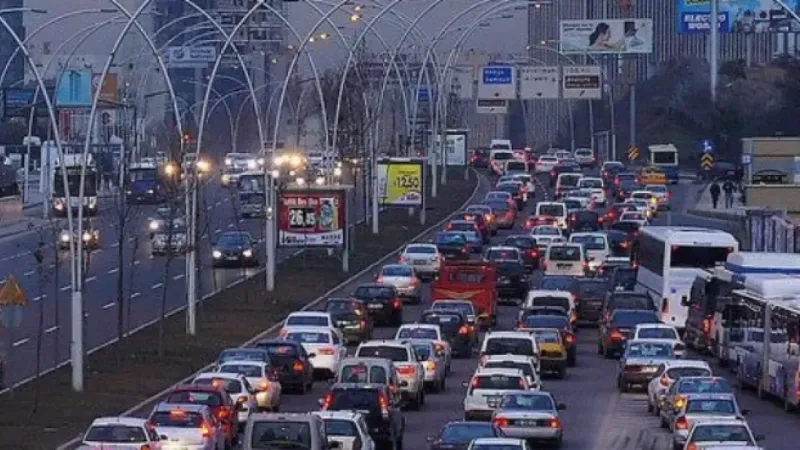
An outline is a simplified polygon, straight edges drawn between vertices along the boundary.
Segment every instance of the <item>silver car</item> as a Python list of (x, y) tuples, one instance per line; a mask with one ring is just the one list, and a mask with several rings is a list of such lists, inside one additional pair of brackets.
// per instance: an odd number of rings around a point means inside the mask
[(438, 275), (441, 265), (443, 259), (435, 245), (431, 244), (412, 244), (407, 246), (400, 256), (399, 263), (410, 265), (414, 270), (418, 277), (432, 278)]
[(748, 414), (749, 410), (741, 410), (733, 394), (691, 394), (686, 397), (674, 421), (669, 425), (673, 435), (673, 448), (678, 449), (683, 449), (692, 426), (696, 423), (713, 420), (739, 419), (744, 421), (744, 416)]
[(313, 450), (326, 450), (340, 447), (339, 443), (329, 442), (325, 433), (324, 421), (319, 415), (294, 413), (258, 413), (250, 416), (247, 422), (244, 435), (243, 450), (274, 448), (280, 448), (288, 442), (305, 443), (304, 449)]
[[(218, 422), (208, 406), (197, 404), (179, 404), (159, 403), (154, 409), (150, 416), (149, 421), (154, 427), (162, 442), (162, 448), (174, 449), (172, 448), (199, 450), (224, 450), (226, 442), (224, 427)], [(167, 445), (163, 445), (166, 441)]]
[(412, 266), (404, 264), (389, 264), (382, 267), (376, 278), (377, 283), (394, 286), (401, 297), (410, 299), (415, 303), (419, 303), (421, 300), (420, 280), (416, 277), (414, 269)]
[(367, 357), (372, 358), (386, 358), (393, 362), (400, 385), (399, 390), (404, 400), (409, 403), (410, 409), (419, 410), (425, 402), (424, 383), (424, 368), (418, 360), (414, 348), (408, 343), (395, 340), (389, 340), (381, 341), (375, 340), (362, 343), (356, 351), (355, 356), (359, 358)]
[(89, 450), (100, 448), (111, 450), (139, 450), (143, 448), (149, 448), (153, 450), (161, 450), (162, 446), (158, 436), (147, 424), (147, 419), (125, 417), (102, 417), (94, 420), (83, 437), (79, 450)]
[(550, 393), (538, 391), (530, 391), (518, 390), (504, 393), (497, 410), (493, 413), (492, 422), (503, 431), (504, 436), (523, 439), (530, 441), (541, 441), (554, 444), (560, 448), (563, 438), (563, 428), (558, 412), (566, 409), (566, 405), (557, 402)]
[(434, 341), (426, 339), (410, 339), (402, 341), (411, 344), (416, 352), (418, 361), (422, 363), (424, 370), (424, 380), (425, 388), (431, 392), (443, 392), (446, 388), (447, 362), (442, 352), (437, 352)]

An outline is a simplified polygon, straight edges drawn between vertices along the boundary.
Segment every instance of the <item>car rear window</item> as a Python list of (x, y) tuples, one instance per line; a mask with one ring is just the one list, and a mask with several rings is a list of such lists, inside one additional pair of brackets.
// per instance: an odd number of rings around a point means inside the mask
[(524, 384), (523, 380), (519, 376), (497, 375), (488, 375), (484, 376), (478, 376), (473, 378), (472, 387), (474, 389), (501, 390), (514, 390), (521, 389)]
[(648, 297), (635, 294), (628, 295), (613, 295), (610, 302), (614, 309), (642, 309), (647, 310), (652, 309), (652, 300)]
[(462, 244), (466, 243), (466, 239), (464, 235), (460, 233), (441, 233), (436, 236), (436, 244)]
[(199, 413), (180, 410), (177, 411), (170, 411), (156, 412), (151, 416), (150, 421), (157, 427), (184, 428), (199, 428), (203, 422), (203, 418)]
[(727, 394), (732, 393), (732, 389), (727, 380), (719, 378), (700, 378), (696, 379), (684, 379), (679, 381), (677, 392), (683, 394), (699, 393), (718, 394)]
[(660, 321), (655, 313), (642, 311), (640, 312), (633, 312), (615, 313), (612, 319), (612, 321), (616, 326), (631, 327), (641, 323), (659, 323)]
[(258, 378), (263, 376), (262, 370), (259, 366), (239, 364), (225, 364), (220, 367), (219, 372), (228, 373), (234, 373), (242, 375), (249, 378)]
[(500, 407), (503, 409), (522, 410), (551, 411), (555, 410), (555, 406), (551, 397), (545, 394), (506, 394), (503, 399)]
[(460, 222), (462, 223), (450, 223), (447, 228), (452, 231), (474, 231), (476, 226), (475, 224), (470, 222), (466, 223), (464, 222)]
[(645, 328), (638, 330), (637, 337), (641, 339), (677, 339), (679, 338), (676, 331), (674, 329), (657, 327), (659, 328)]
[(147, 438), (142, 428), (138, 427), (121, 425), (97, 425), (90, 428), (85, 436), (84, 440), (88, 442), (119, 443), (138, 443), (147, 442)]
[(541, 215), (562, 216), (565, 214), (563, 205), (558, 205), (548, 204), (546, 205), (540, 205), (538, 208), (538, 214)]
[(501, 250), (495, 249), (488, 251), (486, 257), (490, 260), (515, 260), (519, 258), (519, 253), (517, 249), (505, 249)]
[(475, 439), (485, 437), (497, 437), (494, 427), (489, 423), (471, 422), (473, 423), (459, 423), (446, 425), (441, 435), (441, 439), (442, 443), (447, 445), (460, 444), (468, 444)]
[(580, 247), (574, 246), (551, 246), (548, 253), (548, 257), (550, 260), (565, 261), (581, 261), (583, 257)]
[(389, 359), (394, 362), (406, 362), (410, 360), (406, 349), (401, 347), (383, 346), (368, 346), (359, 348), (357, 356), (360, 357), (373, 357)]
[(695, 428), (692, 437), (692, 442), (745, 442), (752, 445), (752, 440), (746, 426), (740, 425), (726, 424), (722, 425), (702, 424)]
[(531, 249), (536, 248), (536, 243), (535, 239), (527, 237), (520, 237), (516, 238), (508, 238), (505, 243), (506, 245), (513, 246), (518, 248), (527, 249)]
[(524, 328), (566, 328), (569, 324), (569, 320), (565, 317), (558, 317), (539, 315), (528, 315), (523, 320)]
[(411, 267), (403, 266), (390, 266), (382, 268), (381, 275), (389, 277), (410, 277), (413, 275), (413, 271)]
[(164, 401), (171, 404), (200, 404), (205, 405), (211, 408), (215, 408), (223, 405), (223, 400), (221, 394), (215, 392), (201, 391), (177, 391), (169, 394)]
[(569, 277), (551, 276), (546, 276), (542, 278), (539, 287), (543, 290), (566, 290), (570, 285), (573, 279)]
[(388, 379), (386, 371), (382, 366), (372, 366), (362, 365), (347, 365), (342, 368), (341, 373), (341, 382), (354, 383), (365, 383), (388, 384)]
[(406, 250), (406, 253), (418, 254), (435, 254), (436, 252), (435, 248), (426, 246), (408, 246)]
[(532, 306), (553, 306), (562, 308), (567, 311), (568, 311), (570, 307), (569, 300), (563, 297), (555, 296), (537, 296), (532, 299)]
[(685, 377), (699, 377), (708, 376), (712, 375), (710, 371), (706, 368), (694, 367), (677, 367), (666, 370), (666, 375), (671, 379), (676, 380)]
[(259, 344), (259, 347), (265, 349), (270, 357), (285, 357), (296, 358), (298, 355), (298, 349), (294, 345), (286, 344), (281, 344), (276, 343), (272, 344)]
[(231, 349), (229, 350), (224, 350), (220, 355), (217, 362), (235, 361), (233, 360), (242, 361), (263, 361), (265, 358), (263, 352), (259, 351), (255, 351), (244, 349)]
[(560, 334), (556, 331), (546, 330), (538, 330), (533, 333), (535, 338), (539, 343), (555, 344), (561, 342)]
[(507, 170), (518, 171), (523, 171), (527, 170), (527, 166), (526, 163), (522, 162), (515, 162), (509, 161), (511, 162), (507, 162), (506, 168)]
[(359, 433), (354, 422), (347, 420), (329, 419), (325, 419), (325, 431), (327, 436), (359, 437)]
[(500, 338), (489, 338), (486, 344), (486, 349), (485, 353), (489, 355), (507, 354), (531, 356), (534, 356), (534, 352), (533, 345), (530, 339), (504, 337)]
[(559, 182), (559, 186), (569, 186), (576, 187), (583, 175), (577, 174), (567, 174), (562, 176), (561, 175)]
[(288, 332), (284, 338), (284, 339), (300, 343), (311, 344), (327, 344), (331, 343), (331, 338), (328, 333), (308, 332)]
[(578, 296), (581, 298), (603, 298), (607, 290), (607, 283), (604, 281), (598, 281), (592, 280), (590, 281), (581, 281), (578, 286)]
[(687, 404), (686, 409), (686, 413), (718, 414), (735, 414), (735, 407), (732, 401), (728, 400), (706, 399), (696, 399), (694, 400), (690, 399)]
[(255, 420), (253, 423), (251, 437), (252, 441), (251, 448), (262, 450), (270, 450), (276, 448), (283, 448), (287, 442), (291, 442), (291, 449), (306, 450), (311, 449), (311, 432), (309, 423), (305, 422), (273, 421), (263, 421)]
[(403, 339), (437, 339), (438, 337), (436, 330), (428, 328), (418, 327), (420, 328), (402, 328), (398, 334), (398, 338)]
[(325, 327), (329, 325), (328, 317), (312, 316), (294, 316), (288, 318), (286, 322), (286, 326), (321, 326)]
[(517, 369), (522, 371), (524, 375), (529, 377), (534, 378), (535, 375), (532, 368), (531, 364), (527, 364), (522, 362), (508, 361), (490, 361), (484, 364), (484, 368), (511, 369)]
[(385, 299), (394, 297), (394, 290), (388, 287), (370, 286), (359, 286), (355, 291), (354, 295), (361, 298), (383, 298)]
[(579, 182), (579, 186), (583, 188), (601, 188), (603, 187), (603, 183), (601, 180), (589, 179), (584, 179)]
[(604, 250), (606, 247), (606, 240), (602, 237), (598, 236), (586, 235), (581, 236), (572, 236), (571, 241), (577, 243), (582, 243), (587, 250)]
[(353, 389), (339, 390), (335, 389), (332, 392), (331, 410), (371, 410), (379, 407), (378, 399), (380, 392), (375, 389)]
[(195, 380), (194, 384), (202, 386), (212, 386), (221, 388), (230, 394), (239, 394), (242, 390), (242, 384), (237, 380), (233, 380), (221, 378), (205, 378), (203, 379)]

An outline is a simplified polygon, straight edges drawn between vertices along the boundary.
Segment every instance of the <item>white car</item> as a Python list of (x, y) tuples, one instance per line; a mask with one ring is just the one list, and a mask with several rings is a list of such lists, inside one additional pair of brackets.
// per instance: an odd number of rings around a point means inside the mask
[(578, 243), (558, 243), (549, 245), (543, 258), (544, 270), (544, 275), (563, 275), (581, 277), (585, 276), (588, 268), (588, 259), (583, 245)]
[(558, 160), (560, 162), (564, 160), (570, 159), (574, 158), (571, 152), (567, 150), (561, 150), (557, 150), (554, 155)]
[(424, 371), (424, 381), (426, 389), (431, 392), (443, 392), (446, 388), (446, 377), (449, 370), (445, 361), (445, 357), (444, 353), (438, 350), (434, 340), (426, 339), (401, 339), (401, 341), (411, 344), (415, 351), (419, 361), (422, 363)]
[(155, 407), (148, 420), (155, 428), (155, 432), (160, 438), (163, 450), (180, 449), (205, 450), (225, 450), (225, 428), (217, 421), (208, 406), (195, 404), (178, 404), (160, 403)]
[(196, 376), (191, 384), (219, 387), (223, 389), (229, 396), (232, 402), (237, 406), (239, 426), (243, 428), (251, 414), (255, 412), (258, 408), (256, 397), (257, 391), (252, 387), (244, 376), (237, 373), (222, 373), (213, 372), (209, 373), (203, 373)]
[(516, 174), (509, 175), (513, 181), (517, 181), (522, 182), (525, 187), (527, 193), (527, 197), (531, 198), (535, 197), (536, 186), (533, 180), (533, 176), (529, 174), (515, 173)]
[(439, 274), (443, 258), (434, 244), (410, 244), (403, 250), (398, 261), (402, 264), (406, 264), (412, 266), (418, 277), (423, 277), (432, 278)]
[[(690, 430), (697, 423), (724, 420), (744, 420), (745, 415), (750, 412), (746, 410), (741, 410), (733, 394), (693, 394), (687, 398), (684, 405), (673, 422), (670, 426), (673, 436), (673, 449), (683, 449)], [(725, 449), (731, 448), (725, 445)]]
[(671, 194), (668, 189), (665, 185), (646, 185), (644, 190), (650, 192), (657, 200), (659, 209), (670, 210), (670, 204)]
[(688, 434), (684, 449), (689, 450), (719, 449), (721, 448), (734, 450), (757, 450), (762, 448), (757, 445), (757, 442), (763, 440), (763, 436), (755, 436), (746, 421), (734, 419), (723, 420), (703, 421), (694, 424)]
[(692, 376), (709, 377), (713, 375), (712, 370), (708, 363), (702, 360), (690, 360), (682, 359), (664, 361), (659, 367), (654, 377), (648, 384), (647, 390), (648, 398), (648, 411), (653, 413), (656, 417), (661, 417), (661, 406), (667, 393), (676, 380), (682, 377)]
[(505, 368), (493, 369), (481, 368), (479, 367), (469, 381), (464, 382), (463, 386), (467, 389), (463, 403), (465, 420), (490, 420), (495, 410), (499, 407), (503, 394), (510, 391), (529, 390), (530, 386), (522, 370)]
[[(341, 411), (316, 411), (311, 414), (318, 416), (324, 421), (326, 434), (329, 443), (335, 442), (339, 444), (339, 449), (344, 450), (353, 450), (357, 448), (361, 450), (376, 450), (376, 444), (369, 434), (369, 427), (361, 413), (347, 410)], [(356, 447), (357, 442), (360, 442), (360, 447)]]
[(532, 228), (529, 234), (535, 239), (540, 250), (546, 249), (550, 244), (562, 242), (566, 242), (566, 238), (562, 234), (561, 228), (549, 225), (540, 225)]
[(446, 367), (447, 374), (449, 373), (452, 359), (452, 349), (450, 344), (442, 332), (440, 326), (436, 324), (428, 324), (417, 323), (413, 324), (404, 324), (396, 331), (395, 339), (427, 339), (433, 341), (438, 355), (443, 357)]
[(275, 412), (279, 410), (281, 402), (282, 386), (279, 381), (270, 364), (260, 361), (226, 361), (217, 368), (216, 372), (223, 373), (235, 373), (244, 376), (248, 382), (256, 391), (256, 400), (258, 411), (271, 411)]
[(607, 260), (611, 253), (611, 247), (607, 234), (599, 232), (583, 232), (579, 233), (574, 233), (570, 235), (569, 242), (579, 243), (583, 245), (588, 258), (589, 269), (596, 272)]
[(497, 449), (508, 450), (530, 450), (535, 447), (530, 446), (528, 442), (523, 439), (518, 439), (502, 437), (496, 437), (494, 438), (478, 438), (471, 441), (467, 449), (468, 450), (493, 450)]
[(415, 274), (415, 270), (411, 265), (403, 264), (387, 264), (382, 267), (376, 278), (376, 283), (388, 285), (395, 287), (400, 297), (412, 299), (415, 304), (421, 302), (421, 282)]
[(647, 206), (648, 210), (654, 214), (657, 212), (659, 205), (659, 201), (657, 197), (651, 192), (646, 190), (637, 190), (632, 192), (629, 198), (632, 202), (639, 201), (643, 201)]
[(515, 355), (524, 356), (530, 358), (537, 370), (540, 366), (540, 349), (538, 343), (535, 338), (531, 333), (515, 331), (491, 331), (486, 334), (481, 346), (480, 355), (483, 363), (483, 358), (487, 358), (492, 355)]
[(566, 199), (576, 200), (580, 202), (582, 209), (594, 209), (596, 205), (595, 206), (593, 195), (591, 190), (585, 189), (577, 189), (568, 192), (563, 198)]
[(670, 325), (664, 324), (638, 324), (634, 330), (632, 339), (639, 339), (658, 340), (669, 343), (673, 346), (673, 352), (678, 359), (685, 357), (686, 353), (686, 345), (681, 339), (676, 328)]
[(337, 373), (340, 362), (347, 357), (347, 350), (345, 342), (335, 330), (328, 327), (299, 326), (295, 327), (286, 327), (282, 339), (288, 341), (292, 341), (300, 343), (303, 347), (308, 355), (315, 372), (329, 378), (333, 377)]
[(563, 202), (538, 202), (534, 214), (537, 217), (552, 217), (555, 221), (555, 226), (564, 229), (567, 227), (567, 209)]
[(312, 311), (298, 311), (289, 314), (284, 322), (284, 326), (280, 333), (282, 336), (285, 332), (285, 329), (289, 327), (307, 326), (316, 327), (336, 328), (335, 322), (332, 318), (331, 314), (326, 312)]
[(557, 448), (561, 447), (563, 439), (563, 426), (558, 412), (566, 409), (566, 405), (557, 403), (551, 394), (546, 392), (513, 391), (505, 394), (501, 401), (500, 408), (493, 414), (492, 423), (502, 430), (504, 437), (523, 439), (530, 441), (547, 441)]
[(578, 164), (584, 167), (587, 166), (592, 166), (596, 164), (596, 159), (592, 150), (588, 148), (579, 148), (575, 150), (573, 155)]
[(553, 155), (543, 155), (538, 158), (535, 164), (535, 173), (539, 174), (544, 173), (548, 173), (559, 163), (558, 159)]
[(543, 388), (539, 369), (532, 361), (530, 357), (522, 355), (503, 354), (501, 355), (489, 355), (480, 359), (479, 366), (484, 368), (491, 369), (507, 368), (508, 369), (517, 369), (521, 370), (527, 379), (530, 389), (537, 391)]
[(575, 298), (571, 292), (558, 290), (531, 289), (528, 293), (526, 298), (518, 314), (518, 322), (522, 322), (526, 310), (536, 307), (555, 307), (562, 308), (568, 316), (573, 324), (577, 324), (577, 308)]
[(88, 450), (100, 448), (116, 448), (122, 441), (126, 445), (130, 445), (130, 449), (148, 448), (152, 450), (163, 450), (159, 437), (145, 419), (126, 417), (100, 417), (93, 421), (84, 435), (79, 450)]
[(399, 390), (403, 398), (413, 410), (419, 410), (425, 402), (424, 383), (424, 368), (411, 344), (395, 340), (378, 340), (361, 343), (354, 354), (356, 358), (383, 358), (391, 360), (395, 367), (400, 384)]
[(641, 226), (644, 226), (648, 224), (648, 219), (645, 213), (638, 211), (626, 211), (620, 215), (620, 217), (617, 223), (624, 222), (632, 222), (636, 223)]

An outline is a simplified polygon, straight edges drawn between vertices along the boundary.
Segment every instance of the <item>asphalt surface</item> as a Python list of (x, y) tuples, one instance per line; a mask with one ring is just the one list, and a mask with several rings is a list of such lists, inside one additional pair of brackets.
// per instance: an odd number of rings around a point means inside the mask
[[(616, 390), (615, 381), (616, 361), (606, 359), (596, 354), (597, 330), (583, 327), (578, 334), (578, 351), (577, 366), (569, 369), (566, 380), (544, 379), (543, 387), (569, 408), (561, 413), (565, 431), (564, 449), (589, 450), (650, 450), (671, 449), (671, 435), (659, 427), (658, 420), (647, 412), (645, 393), (620, 393)], [(463, 390), (460, 383), (468, 380), (477, 366), (477, 359), (453, 359), (446, 392), (426, 395), (426, 402), (420, 412), (406, 412), (405, 449), (418, 450), (430, 448), (426, 437), (435, 435), (446, 422), (463, 420)], [(796, 449), (800, 434), (793, 414), (784, 412), (777, 403), (757, 399), (751, 392), (742, 392), (740, 396), (741, 407), (752, 410), (748, 419), (755, 433), (767, 435), (767, 440), (763, 443), (768, 449), (781, 450)], [(720, 228), (723, 222), (686, 215), (683, 211), (692, 206), (696, 187), (687, 181), (671, 187), (674, 212), (662, 215), (654, 221), (654, 225), (667, 225), (702, 226)], [(324, 396), (327, 384), (319, 380), (307, 395), (283, 394), (281, 412), (305, 412), (319, 410), (318, 399)], [(430, 290), (426, 285), (421, 306), (404, 306), (404, 322), (414, 322), (431, 303)], [(517, 310), (515, 306), (500, 306), (498, 318), (498, 329), (513, 329)], [(341, 296), (352, 292), (359, 284), (372, 281), (372, 273), (368, 273), (349, 282), (332, 296)], [(375, 338), (391, 338), (397, 330), (388, 327), (375, 329)], [(519, 215), (516, 228), (518, 232), (534, 205), (529, 204), (524, 213)], [(485, 181), (474, 200), (480, 201), (489, 186)], [(501, 231), (494, 240), (496, 242), (514, 231)], [(145, 418), (150, 410), (134, 414)], [(540, 189), (537, 200), (547, 199)], [(734, 378), (726, 371), (718, 370), (719, 374)], [(426, 241), (434, 231), (420, 239)]]
[[(110, 199), (103, 199), (98, 217), (91, 218), (92, 226), (101, 233), (101, 247), (90, 254), (88, 271), (85, 278), (84, 309), (86, 323), (84, 341), (87, 351), (98, 348), (116, 339), (118, 310), (117, 296), (119, 271), (123, 270), (123, 287), (125, 302), (126, 330), (135, 330), (157, 319), (160, 313), (162, 294), (167, 289), (167, 311), (172, 313), (185, 305), (185, 257), (173, 258), (167, 273), (167, 257), (151, 257), (147, 219), (155, 216), (156, 205), (136, 205), (128, 212), (125, 237), (121, 246), (118, 240), (119, 212)], [(28, 304), (13, 314), (6, 313), (7, 327), (0, 331), (0, 351), (4, 350), (8, 362), (5, 386), (17, 385), (31, 379), (36, 373), (35, 351), (39, 334), (39, 315), (43, 314), (41, 362), (41, 370), (46, 371), (68, 362), (71, 331), (70, 320), (70, 272), (68, 251), (56, 251), (55, 246), (58, 231), (50, 229), (39, 232), (33, 231), (0, 239), (0, 273), (4, 279), (13, 274), (18, 279), (28, 299)], [(238, 230), (247, 231), (260, 240), (265, 235), (264, 219), (237, 219), (235, 212), (236, 191), (221, 188), (215, 178), (202, 188), (198, 205), (200, 233), (198, 258), (198, 297), (203, 297), (259, 272), (265, 261), (264, 250), (259, 255), (261, 268), (211, 268), (210, 242), (221, 232)], [(360, 221), (365, 216), (361, 184), (352, 192), (355, 218)], [(282, 248), (277, 251), (278, 263), (297, 253), (297, 249)], [(45, 243), (44, 260), (40, 266), (33, 255), (40, 241)], [(66, 227), (66, 219), (62, 219), (57, 228)]]

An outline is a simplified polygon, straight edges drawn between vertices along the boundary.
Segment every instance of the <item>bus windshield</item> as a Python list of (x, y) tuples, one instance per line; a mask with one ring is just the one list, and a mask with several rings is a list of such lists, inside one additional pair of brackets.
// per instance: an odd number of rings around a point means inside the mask
[[(80, 192), (80, 178), (81, 180), (80, 170), (78, 170), (73, 173), (67, 173), (67, 179), (68, 187), (70, 196), (78, 197)], [(96, 196), (97, 192), (96, 188), (97, 180), (96, 174), (88, 169), (85, 174), (84, 193), (85, 196)], [(57, 170), (55, 174), (54, 185), (54, 197), (65, 197), (66, 193), (61, 172)]]
[(131, 182), (144, 181), (155, 181), (157, 178), (157, 170), (148, 168), (149, 169), (133, 169), (129, 170), (128, 176)]
[(676, 152), (652, 152), (652, 163), (656, 165), (678, 165), (678, 156)]

